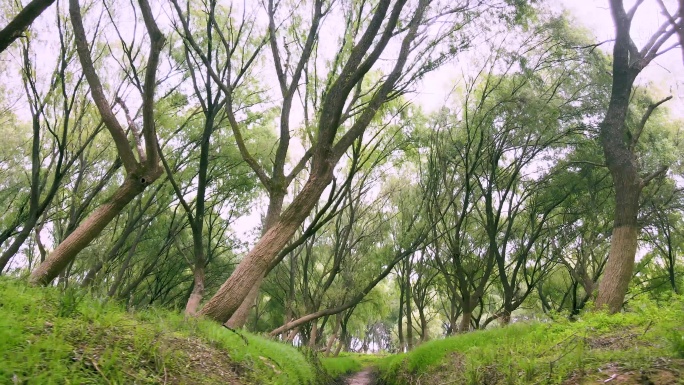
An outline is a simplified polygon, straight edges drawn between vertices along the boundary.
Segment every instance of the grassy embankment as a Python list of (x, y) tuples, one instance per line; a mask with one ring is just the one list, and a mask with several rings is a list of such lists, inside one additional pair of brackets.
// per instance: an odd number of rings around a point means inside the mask
[[(20, 282), (0, 278), (0, 384), (267, 384), (286, 385), (327, 384), (333, 381), (316, 359), (307, 358), (303, 352), (288, 345), (247, 333), (235, 333), (213, 322), (201, 320), (185, 320), (182, 314), (151, 308), (129, 313), (115, 302), (95, 298), (76, 290), (68, 290), (64, 293), (54, 288), (31, 288)], [(357, 364), (352, 360), (331, 360), (328, 364), (336, 375), (355, 369)]]
[(430, 341), (418, 347), (410, 353), (390, 356), (379, 363), (381, 381), (389, 385), (422, 384), (621, 384), (684, 384), (684, 302), (679, 299), (662, 306), (650, 303), (633, 303), (627, 312), (613, 316), (600, 313), (587, 313), (574, 322), (561, 318), (546, 323), (516, 324), (506, 327), (474, 332), (445, 339)]
[(31, 288), (20, 282), (0, 278), (0, 384), (230, 384), (321, 385), (368, 365), (378, 366), (382, 382), (388, 385), (423, 384), (573, 384), (606, 383), (635, 384), (684, 384), (684, 301), (674, 300), (663, 306), (647, 303), (632, 304), (628, 312), (614, 316), (590, 312), (574, 322), (561, 318), (545, 323), (519, 324), (427, 342), (410, 353), (384, 357), (348, 354), (335, 358), (312, 359), (293, 347), (247, 333), (234, 333), (210, 321), (187, 320), (180, 314), (151, 308), (132, 312), (125, 311), (119, 304), (72, 290), (63, 293), (53, 288)]

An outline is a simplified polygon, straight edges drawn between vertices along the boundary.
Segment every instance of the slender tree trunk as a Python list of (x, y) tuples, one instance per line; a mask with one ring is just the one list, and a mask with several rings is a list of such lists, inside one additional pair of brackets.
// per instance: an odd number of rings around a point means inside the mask
[[(193, 230), (193, 252), (194, 256), (193, 275), (193, 288), (186, 304), (185, 312), (186, 316), (195, 316), (205, 293), (205, 275), (206, 265), (203, 241), (203, 236), (202, 232), (204, 217), (203, 213), (205, 204), (201, 204), (201, 212), (197, 211), (195, 228)], [(204, 191), (202, 191), (202, 196), (196, 199), (204, 201)]]
[(405, 306), (406, 310), (406, 315), (407, 323), (406, 328), (407, 350), (409, 351), (413, 350), (413, 326), (412, 321), (411, 298), (410, 277), (410, 273), (407, 268), (406, 281), (407, 286), (406, 289), (406, 296), (405, 294), (406, 304)]
[(107, 202), (99, 207), (73, 232), (62, 242), (58, 246), (38, 268), (31, 273), (29, 281), (32, 285), (48, 285), (82, 250), (88, 246), (90, 242), (98, 236), (102, 231), (125, 207), (131, 201), (144, 190), (146, 184), (142, 183), (136, 178), (127, 178)]
[(400, 284), (400, 297), (399, 310), (398, 331), (398, 335), (400, 348), (400, 352), (404, 352), (405, 346), (404, 334), (403, 329), (404, 302), (404, 289), (403, 278)]
[(317, 338), (318, 336), (318, 324), (317, 320), (312, 321), (312, 326), (311, 331), (309, 336), (308, 347), (312, 349), (315, 347)]
[(325, 353), (326, 351), (326, 356), (330, 356), (333, 344), (337, 340), (342, 320), (341, 314), (336, 315), (336, 323), (327, 343)]

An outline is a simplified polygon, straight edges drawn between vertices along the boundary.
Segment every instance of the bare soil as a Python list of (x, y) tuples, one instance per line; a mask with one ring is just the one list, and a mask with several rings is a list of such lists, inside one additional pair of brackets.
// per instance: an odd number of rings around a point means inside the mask
[(372, 368), (367, 368), (347, 378), (344, 385), (371, 385), (375, 383), (375, 374)]

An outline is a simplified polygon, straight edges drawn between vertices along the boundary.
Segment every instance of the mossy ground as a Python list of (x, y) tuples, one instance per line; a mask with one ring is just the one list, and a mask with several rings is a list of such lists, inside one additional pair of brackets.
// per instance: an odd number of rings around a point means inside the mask
[(594, 384), (603, 383), (638, 384), (684, 384), (684, 301), (677, 299), (664, 306), (651, 303), (637, 303), (630, 305), (627, 312), (611, 316), (600, 312), (584, 314), (577, 322), (561, 318), (546, 323), (518, 324), (427, 342), (408, 354), (390, 356), (379, 363), (382, 383), (389, 385), (424, 384)]
[(202, 320), (186, 320), (181, 314), (152, 308), (129, 313), (117, 303), (103, 299), (94, 299), (91, 295), (75, 290), (60, 291), (54, 288), (31, 288), (20, 282), (0, 278), (0, 384), (261, 384), (294, 385), (327, 383), (320, 378), (325, 376), (305, 354), (291, 346), (246, 333), (237, 334), (213, 322)]

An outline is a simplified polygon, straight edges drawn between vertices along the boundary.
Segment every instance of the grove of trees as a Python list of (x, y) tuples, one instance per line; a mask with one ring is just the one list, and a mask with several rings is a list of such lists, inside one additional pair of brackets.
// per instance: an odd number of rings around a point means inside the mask
[[(244, 328), (334, 355), (344, 350), (409, 350), (425, 340), (523, 319), (577, 315), (589, 309), (618, 312), (632, 299), (644, 296), (663, 302), (681, 294), (684, 283), (684, 144), (674, 76), (664, 86), (643, 76), (662, 59), (684, 52), (684, 0), (607, 1), (615, 28), (614, 38), (599, 43), (566, 12), (545, 1), (391, 0), (131, 1), (35, 0), (0, 4), (0, 206), (0, 274), (21, 277), (33, 285), (79, 287), (134, 308), (157, 306), (185, 311), (187, 317), (208, 317), (233, 329)], [(635, 18), (649, 18), (654, 8), (662, 21), (645, 38), (633, 26)], [(684, 60), (677, 59), (673, 73), (681, 73)], [(449, 87), (445, 98), (436, 89)]]

